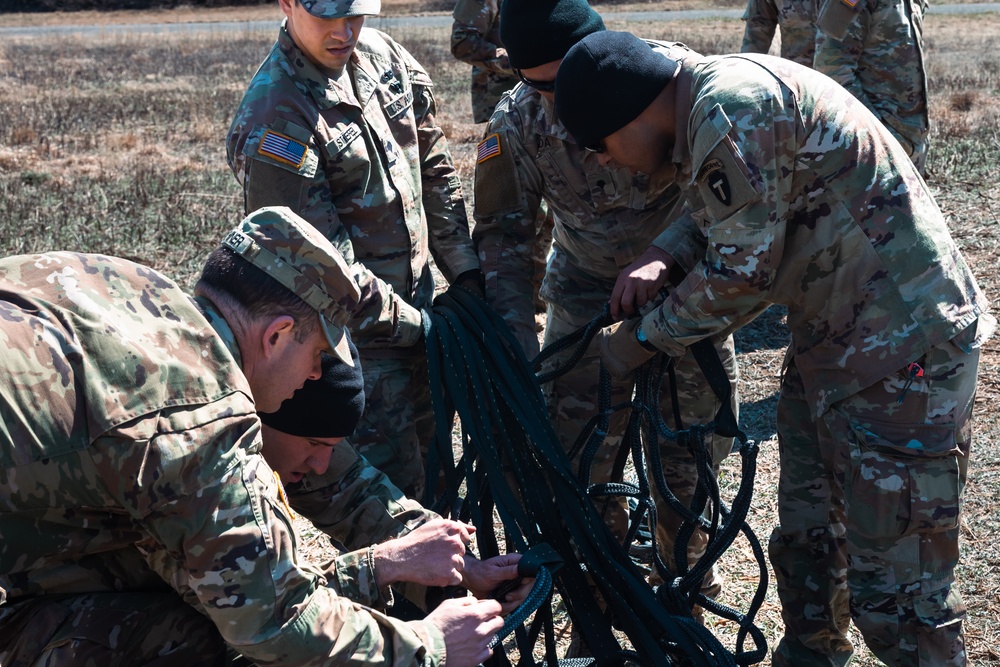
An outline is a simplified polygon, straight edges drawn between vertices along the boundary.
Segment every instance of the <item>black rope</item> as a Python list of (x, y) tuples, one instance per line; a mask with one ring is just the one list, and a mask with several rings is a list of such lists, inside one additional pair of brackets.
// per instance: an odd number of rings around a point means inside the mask
[[(663, 363), (658, 374), (649, 363), (637, 372), (636, 401), (618, 406), (610, 406), (610, 380), (602, 368), (600, 409), (589, 435), (578, 443), (590, 461), (607, 432), (607, 420), (614, 410), (631, 408), (629, 450), (640, 478), (637, 485), (618, 483), (587, 487), (587, 477), (575, 475), (552, 427), (538, 384), (563, 374), (581, 358), (594, 335), (610, 321), (607, 312), (564, 339), (548, 347), (532, 362), (536, 369), (549, 357), (576, 345), (565, 363), (537, 377), (500, 316), (467, 289), (453, 288), (436, 298), (432, 312), (424, 314), (437, 442), (428, 458), (427, 501), (443, 473), (446, 483), (439, 506), (452, 506), (464, 478), (468, 501), (479, 507), (471, 513), (485, 558), (498, 546), (492, 519), (494, 506), (506, 532), (508, 551), (525, 551), (547, 543), (563, 564), (552, 576), (574, 623), (600, 666), (637, 662), (644, 665), (688, 664), (698, 666), (752, 664), (766, 655), (766, 642), (752, 621), (764, 597), (760, 589), (746, 615), (703, 597), (698, 590), (704, 574), (741, 532), (751, 540), (755, 555), (762, 552), (744, 520), (752, 490), (752, 465), (757, 449), (741, 432), (744, 475), (732, 512), (723, 507), (703, 437), (718, 424), (671, 432), (658, 413), (658, 395)], [(665, 582), (654, 594), (642, 573), (597, 514), (590, 497), (619, 494), (640, 500), (627, 536), (631, 540), (643, 517), (648, 517), (654, 544), (654, 561)], [(641, 439), (646, 438), (657, 489), (683, 520), (682, 531), (687, 538), (699, 527), (710, 537), (705, 556), (689, 570), (682, 538), (671, 568), (655, 552), (655, 511), (643, 463)], [(695, 503), (688, 509), (665, 487), (656, 446), (660, 437), (686, 442), (694, 453), (700, 474)], [(557, 665), (548, 591), (532, 592), (532, 604), (542, 602), (529, 629), (515, 623), (520, 659), (517, 665), (536, 665), (530, 653), (540, 631), (545, 634), (546, 664)], [(741, 625), (736, 655), (731, 654), (710, 631), (691, 617), (691, 606), (696, 603)], [(456, 412), (461, 422), (464, 449), (459, 464), (453, 463), (451, 426)], [(621, 647), (607, 618), (628, 637), (632, 650)], [(587, 578), (596, 584), (606, 605), (607, 617), (593, 596)], [(741, 650), (745, 636), (750, 636), (758, 648), (750, 653)], [(709, 521), (702, 516), (707, 506), (714, 511)], [(736, 427), (734, 417), (724, 428)]]

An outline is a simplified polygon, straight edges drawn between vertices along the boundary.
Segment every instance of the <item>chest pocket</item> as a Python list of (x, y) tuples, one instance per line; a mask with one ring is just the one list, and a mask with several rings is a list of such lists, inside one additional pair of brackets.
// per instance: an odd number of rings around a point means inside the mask
[(325, 170), (334, 206), (342, 214), (365, 202), (365, 196), (368, 191), (372, 172), (370, 157), (365, 135), (366, 130), (356, 123), (342, 119), (330, 128), (331, 138), (324, 147), (325, 161)]
[(586, 171), (586, 175), (590, 196), (597, 213), (602, 214), (610, 210), (626, 208), (641, 209), (645, 202), (644, 189), (635, 187), (635, 181), (646, 177), (638, 176), (634, 179), (625, 168), (615, 169), (603, 168), (597, 171)]
[(728, 134), (732, 126), (718, 104), (708, 115), (697, 131), (693, 146), (696, 167), (694, 181), (709, 215), (716, 220), (725, 220), (751, 202), (759, 199), (763, 191), (759, 179), (750, 170), (739, 148)]

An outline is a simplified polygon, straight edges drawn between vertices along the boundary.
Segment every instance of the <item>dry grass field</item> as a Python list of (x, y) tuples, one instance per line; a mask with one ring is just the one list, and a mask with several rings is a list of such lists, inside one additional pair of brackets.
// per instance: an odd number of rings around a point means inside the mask
[[(4, 37), (0, 52), (0, 255), (60, 249), (108, 253), (141, 261), (190, 285), (205, 253), (241, 215), (241, 196), (225, 164), (224, 134), (247, 81), (274, 39), (273, 31), (246, 30), (176, 35)], [(928, 180), (959, 244), (997, 312), (1000, 302), (1000, 13), (961, 17), (934, 14), (926, 22), (933, 131)], [(959, 586), (969, 608), (967, 635), (973, 665), (1000, 664), (1000, 434), (1000, 339), (992, 340), (983, 355), (976, 421), (977, 433), (966, 496)], [(743, 428), (762, 445), (755, 496), (749, 522), (764, 541), (775, 521), (776, 447), (773, 416), (785, 332), (780, 316), (770, 311), (739, 335)], [(436, 81), (439, 113), (469, 195), (475, 146), (483, 127), (471, 124), (467, 67), (452, 60), (444, 28), (399, 30), (392, 34), (425, 64)], [(679, 40), (704, 53), (737, 51), (743, 27), (739, 20), (720, 20), (625, 25), (611, 20), (609, 26), (645, 36)], [(238, 12), (177, 10), (158, 14), (0, 15), (0, 26), (93, 22), (134, 22), (279, 18), (275, 9), (266, 7)], [(737, 542), (722, 564), (727, 583), (725, 600), (745, 610), (755, 575), (748, 545)], [(773, 585), (758, 621), (772, 643), (781, 635), (781, 621)], [(441, 11), (442, 3), (417, 5), (399, 0), (384, 0), (387, 14), (410, 10)], [(724, 488), (731, 492), (738, 477), (738, 460), (731, 460), (724, 469)], [(712, 625), (719, 636), (731, 642), (735, 631), (726, 621)], [(659, 9), (664, 3), (635, 2), (615, 8)], [(857, 664), (867, 667), (880, 663), (862, 649)], [(307, 537), (318, 555), (322, 540)]]

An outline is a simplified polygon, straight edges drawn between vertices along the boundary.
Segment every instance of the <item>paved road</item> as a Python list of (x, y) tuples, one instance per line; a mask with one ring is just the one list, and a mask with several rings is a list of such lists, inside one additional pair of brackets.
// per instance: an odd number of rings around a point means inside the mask
[[(36, 36), (48, 34), (99, 35), (132, 34), (145, 32), (156, 33), (204, 33), (242, 31), (269, 31), (274, 29), (276, 22), (268, 21), (235, 21), (231, 22), (203, 22), (160, 24), (125, 24), (78, 26), (0, 27), (0, 36)], [(608, 21), (642, 22), (653, 21), (675, 21), (712, 18), (728, 18), (737, 19), (742, 16), (743, 9), (724, 10), (691, 10), (624, 12), (603, 12), (602, 17)], [(389, 31), (396, 28), (429, 27), (450, 27), (452, 21), (450, 15), (434, 15), (411, 17), (376, 17), (368, 19), (366, 25)], [(930, 5), (928, 12), (934, 14), (946, 14), (993, 13), (1000, 12), (1000, 3), (972, 3), (960, 4)]]

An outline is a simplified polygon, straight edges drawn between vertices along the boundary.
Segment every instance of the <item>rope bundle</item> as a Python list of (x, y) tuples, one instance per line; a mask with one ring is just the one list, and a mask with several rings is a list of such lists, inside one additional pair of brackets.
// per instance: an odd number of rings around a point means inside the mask
[[(429, 453), (425, 505), (438, 509), (461, 507), (457, 517), (474, 523), (483, 557), (500, 553), (493, 520), (494, 509), (503, 523), (508, 551), (546, 553), (526, 576), (536, 576), (535, 589), (524, 606), (508, 618), (494, 645), (510, 632), (516, 633), (522, 665), (535, 665), (530, 652), (544, 628), (546, 664), (557, 664), (550, 603), (545, 605), (551, 594), (550, 579), (559, 590), (573, 620), (599, 665), (635, 663), (653, 666), (683, 664), (710, 667), (760, 662), (766, 653), (766, 642), (752, 620), (763, 599), (766, 577), (762, 549), (744, 521), (752, 489), (756, 445), (742, 436), (743, 479), (731, 512), (721, 502), (703, 437), (717, 425), (698, 426), (676, 434), (668, 429), (657, 411), (659, 387), (666, 362), (657, 359), (637, 371), (636, 397), (630, 406), (610, 406), (609, 378), (602, 368), (602, 401), (597, 420), (606, 419), (611, 410), (633, 407), (628, 448), (641, 472), (642, 447), (656, 447), (657, 438), (686, 438), (695, 452), (701, 477), (692, 507), (685, 507), (667, 488), (657, 467), (653, 470), (659, 492), (683, 520), (672, 568), (655, 554), (655, 567), (663, 573), (675, 573), (655, 592), (598, 515), (590, 499), (592, 495), (621, 493), (639, 498), (638, 518), (646, 511), (655, 525), (649, 483), (641, 473), (638, 485), (588, 485), (574, 473), (552, 427), (539, 385), (577, 362), (607, 313), (562, 341), (560, 348), (578, 345), (566, 367), (538, 378), (501, 317), (470, 291), (454, 287), (438, 297), (424, 324), (436, 425), (435, 445)], [(765, 579), (746, 615), (699, 595), (701, 578), (741, 532), (751, 541)], [(736, 655), (731, 654), (710, 631), (691, 617), (691, 606), (695, 604), (740, 624)], [(698, 527), (709, 534), (708, 551), (693, 568), (687, 569), (686, 542)], [(462, 454), (456, 462), (452, 453), (452, 425), (456, 412), (461, 422)], [(632, 650), (623, 649), (612, 631), (612, 624), (627, 636)], [(587, 449), (600, 445), (601, 430), (599, 423), (588, 439)], [(758, 648), (748, 653), (740, 648), (749, 633)], [(594, 599), (588, 579), (599, 588), (606, 610)], [(501, 665), (511, 664), (502, 651), (490, 659)], [(533, 624), (527, 629), (522, 622), (537, 608)], [(436, 499), (431, 496), (439, 487), (439, 475), (444, 477), (443, 489)], [(640, 521), (633, 521), (627, 539), (633, 538)], [(710, 519), (701, 517), (706, 507), (715, 508)], [(462, 482), (468, 502), (459, 504)], [(724, 428), (735, 429), (735, 418)], [(580, 476), (590, 474), (582, 464)]]

